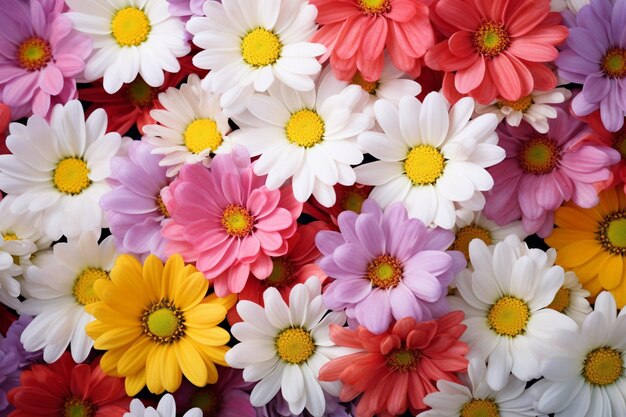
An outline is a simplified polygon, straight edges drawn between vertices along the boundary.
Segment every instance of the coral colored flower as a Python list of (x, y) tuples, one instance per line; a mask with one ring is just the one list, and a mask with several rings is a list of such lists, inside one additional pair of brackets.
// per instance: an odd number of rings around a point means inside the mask
[(75, 77), (81, 75), (92, 49), (91, 39), (73, 30), (71, 21), (62, 14), (64, 3), (41, 0), (26, 2), (22, 0), (4, 0), (2, 6), (3, 12), (0, 16), (0, 36), (3, 40), (0, 44), (0, 100), (11, 107), (13, 119), (17, 119), (35, 114), (47, 118), (55, 104), (64, 104), (76, 97), (76, 84)]
[(425, 63), (433, 69), (446, 71), (442, 90), (448, 99), (454, 102), (461, 96), (469, 95), (482, 104), (488, 104), (499, 97), (512, 101), (518, 100), (535, 90), (550, 91), (556, 86), (556, 76), (546, 64), (558, 56), (556, 46), (567, 37), (567, 28), (559, 24), (561, 20), (559, 13), (550, 12), (550, 0), (523, 0), (512, 2), (505, 0), (439, 0), (435, 8), (438, 18), (446, 22), (446, 30), (451, 36), (430, 49), (425, 57)]
[(426, 395), (436, 390), (435, 383), (442, 380), (460, 382), (454, 372), (465, 372), (468, 362), (464, 356), (468, 351), (467, 345), (459, 340), (467, 326), (460, 324), (463, 319), (463, 313), (456, 310), (436, 320), (421, 322), (409, 317), (401, 319), (383, 334), (375, 335), (362, 327), (352, 330), (334, 325), (330, 326), (330, 339), (339, 346), (347, 347), (360, 350), (358, 352), (334, 359), (321, 368), (319, 377), (320, 381), (340, 381), (344, 384), (340, 396), (340, 401), (349, 401), (363, 393), (355, 410), (356, 417), (371, 417), (375, 415), (387, 417), (404, 413), (408, 409), (414, 415), (421, 409), (426, 407), (423, 400)]
[(170, 185), (168, 193), (164, 194), (164, 200), (172, 220), (163, 228), (163, 234), (169, 241), (166, 246), (166, 254), (181, 253), (186, 262), (195, 262), (196, 267), (209, 279), (213, 280), (218, 296), (241, 292), (250, 274), (259, 279), (266, 279), (272, 272), (272, 258), (287, 254), (287, 239), (295, 233), (297, 225), (296, 220), (302, 211), (302, 204), (295, 200), (290, 185), (274, 191), (265, 186), (265, 177), (254, 174), (248, 153), (243, 147), (235, 147), (232, 153), (214, 156), (210, 170), (200, 164), (188, 165), (182, 169), (177, 180)]
[(383, 71), (385, 50), (397, 68), (414, 76), (419, 75), (421, 67), (421, 58), (434, 43), (434, 32), (429, 20), (429, 11), (428, 7), (432, 0), (310, 0), (318, 9), (317, 21), (321, 27), (311, 40), (324, 44), (327, 48), (327, 53), (321, 57), (322, 63), (330, 57), (330, 63), (337, 78), (347, 81), (351, 80), (358, 71), (366, 81), (377, 81)]
[(594, 134), (588, 126), (572, 117), (561, 109), (557, 109), (558, 117), (549, 121), (549, 130), (547, 134), (540, 134), (524, 122), (518, 128), (502, 124), (498, 129), (500, 139), (499, 143), (506, 151), (506, 160), (488, 169), (495, 182), (493, 189), (486, 194), (487, 200), (484, 211), (486, 216), (500, 225), (504, 225), (521, 218), (526, 232), (530, 234), (536, 233), (543, 238), (549, 234), (553, 226), (553, 212), (565, 201), (571, 200), (579, 206), (588, 208), (596, 205), (598, 201), (594, 184), (609, 179), (611, 175), (609, 168), (619, 160), (619, 153), (615, 150), (586, 140)]
[(120, 417), (124, 412), (128, 411), (131, 398), (127, 397), (124, 391), (124, 383), (122, 379), (108, 376), (104, 374), (97, 360), (89, 364), (77, 364), (73, 362), (69, 353), (65, 353), (57, 362), (47, 365), (33, 365), (30, 370), (24, 371), (20, 378), (21, 385), (15, 388), (9, 392), (9, 400), (16, 410), (11, 413), (9, 417), (26, 417), (35, 415), (43, 417), (73, 416), (90, 417)]
[(328, 226), (334, 230), (338, 230), (337, 225), (337, 219), (340, 213), (347, 210), (352, 211), (358, 214), (361, 212), (362, 204), (368, 197), (373, 187), (359, 184), (355, 184), (351, 186), (347, 186), (337, 184), (334, 188), (337, 197), (336, 202), (332, 207), (326, 208), (314, 199), (310, 199), (304, 203), (303, 209), (303, 213), (311, 216), (317, 220), (325, 222)]

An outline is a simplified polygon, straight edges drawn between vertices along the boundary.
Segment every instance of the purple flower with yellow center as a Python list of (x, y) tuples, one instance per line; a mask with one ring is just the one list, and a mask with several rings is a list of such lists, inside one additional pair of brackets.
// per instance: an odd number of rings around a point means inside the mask
[(368, 198), (363, 204), (361, 214), (348, 211), (341, 213), (338, 218), (340, 232), (322, 231), (316, 235), (316, 244), (324, 256), (320, 262), (320, 266), (328, 276), (335, 280), (326, 287), (323, 297), (326, 306), (334, 310), (345, 309), (348, 317), (354, 319), (374, 333), (381, 333), (387, 330), (393, 319), (412, 317), (418, 321), (431, 320), (448, 312), (448, 306), (445, 300), (447, 289), (455, 274), (465, 268), (466, 262), (463, 253), (456, 251), (447, 251), (454, 240), (454, 233), (440, 228), (427, 228), (419, 219), (409, 219), (403, 202), (392, 204), (384, 213), (376, 202)]

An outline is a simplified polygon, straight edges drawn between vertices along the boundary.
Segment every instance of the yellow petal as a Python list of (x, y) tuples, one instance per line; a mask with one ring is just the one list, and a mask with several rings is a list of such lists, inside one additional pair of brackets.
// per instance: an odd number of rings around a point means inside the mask
[(195, 385), (201, 387), (207, 384), (207, 370), (200, 355), (192, 343), (191, 343), (184, 337), (174, 343), (174, 346), (178, 362), (183, 373), (188, 380)]
[(116, 349), (105, 352), (101, 359), (100, 364), (101, 368), (107, 375), (116, 376), (121, 376), (118, 371), (117, 367), (119, 360), (126, 350), (124, 349)]
[(214, 362), (213, 361), (206, 352), (204, 352), (202, 348), (199, 348), (198, 351), (202, 359), (207, 370), (207, 383), (212, 384), (216, 383), (218, 379), (218, 372)]
[(591, 260), (595, 256), (602, 252), (603, 250), (599, 243), (594, 240), (586, 240), (580, 241), (573, 242), (568, 245), (561, 247), (557, 252), (557, 263), (566, 268), (570, 268), (579, 266)]
[(128, 344), (132, 344), (139, 338), (142, 336), (142, 330), (138, 327), (119, 327), (109, 330), (102, 334), (95, 340), (94, 347), (101, 350), (108, 350), (122, 347)]
[(208, 290), (208, 281), (201, 272), (196, 272), (177, 281), (174, 298), (177, 306), (184, 311), (195, 306), (202, 301)]
[(141, 391), (146, 384), (145, 372), (143, 370), (136, 374), (130, 375), (125, 377), (125, 387), (127, 395), (134, 396)]
[(583, 209), (573, 206), (564, 206), (556, 210), (555, 215), (555, 224), (560, 228), (564, 228), (594, 232), (597, 228), (598, 221), (602, 220), (588, 210)]
[(219, 346), (215, 347), (202, 345), (200, 347), (202, 352), (206, 354), (212, 361), (221, 366), (230, 367), (225, 360), (225, 355), (231, 347), (225, 346)]
[(585, 231), (577, 230), (566, 228), (555, 228), (550, 236), (545, 239), (546, 243), (550, 246), (554, 248), (558, 249), (571, 243), (586, 240), (595, 240), (595, 233), (589, 231)]
[(164, 389), (161, 379), (161, 375), (160, 368), (162, 365), (164, 358), (163, 345), (153, 345), (148, 354), (146, 361), (146, 384), (149, 391), (155, 394), (163, 393)]
[(596, 212), (600, 214), (603, 218), (606, 215), (616, 211), (620, 208), (619, 198), (615, 188), (611, 189), (608, 189), (599, 194), (600, 204), (596, 206)]
[(207, 296), (203, 302), (204, 303), (219, 304), (223, 306), (227, 311), (234, 307), (238, 300), (238, 294), (230, 294), (224, 297), (219, 297), (214, 293), (213, 293)]
[(166, 297), (171, 300), (173, 299), (175, 291), (174, 287), (176, 282), (177, 276), (184, 274), (185, 265), (181, 255), (175, 254), (169, 257), (165, 265), (163, 273), (163, 279), (161, 285), (161, 293)]
[(216, 326), (223, 321), (226, 316), (226, 310), (220, 304), (199, 304), (190, 310), (185, 312), (184, 313), (184, 324), (188, 327), (199, 328), (203, 329), (215, 327)]
[(208, 329), (201, 329), (187, 328), (187, 335), (195, 341), (200, 344), (210, 346), (222, 346), (227, 344), (230, 339), (230, 334), (225, 330), (219, 327), (216, 327)]
[(148, 288), (150, 298), (154, 300), (158, 300), (165, 296), (164, 295), (161, 289), (161, 283), (163, 279), (163, 272), (164, 268), (162, 263), (159, 258), (153, 255), (149, 255), (146, 259), (143, 266), (143, 279), (147, 288)]
[(126, 304), (126, 308), (122, 308), (122, 306), (115, 306), (119, 308), (114, 308), (102, 302), (93, 303), (89, 312), (100, 321), (115, 326), (124, 326), (131, 327), (141, 325), (139, 320), (144, 308), (138, 305), (136, 306), (130, 302), (133, 299), (125, 295)]
[[(600, 284), (599, 280), (595, 279), (587, 282), (583, 284), (583, 288), (590, 292), (590, 298), (595, 298), (603, 289), (601, 285)], [(590, 301), (592, 304), (596, 302), (590, 300)]]
[(148, 337), (142, 337), (127, 349), (118, 362), (118, 369), (121, 374), (126, 375), (132, 375), (145, 369), (148, 355), (152, 349), (153, 342)]
[(621, 284), (617, 286), (614, 290), (611, 291), (614, 297), (616, 302), (617, 308), (621, 310), (622, 309), (626, 306), (626, 282), (623, 280)]
[(142, 264), (134, 257), (127, 254), (123, 254), (118, 257), (110, 274), (109, 274), (112, 281), (117, 285), (119, 285), (129, 281), (140, 282), (142, 277)]
[(609, 255), (601, 265), (598, 276), (600, 283), (604, 289), (612, 290), (618, 286), (623, 279), (624, 261), (621, 255)]
[(161, 379), (166, 390), (170, 392), (176, 391), (180, 386), (182, 382), (182, 373), (176, 357), (174, 347), (170, 345), (164, 352), (164, 361), (161, 368)]

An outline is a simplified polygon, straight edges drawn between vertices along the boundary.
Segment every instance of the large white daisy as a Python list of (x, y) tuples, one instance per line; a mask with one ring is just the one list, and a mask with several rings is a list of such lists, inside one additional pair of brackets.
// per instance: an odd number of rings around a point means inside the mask
[(298, 92), (282, 84), (271, 87), (267, 95), (255, 94), (249, 99), (248, 110), (234, 119), (242, 128), (231, 135), (233, 141), (246, 147), (252, 156), (260, 155), (253, 168), (257, 175), (267, 175), (266, 185), (270, 189), (279, 189), (291, 176), (294, 195), (298, 201), (305, 202), (312, 194), (323, 206), (330, 207), (335, 204), (336, 196), (333, 186), (338, 183), (344, 185), (354, 185), (356, 177), (352, 166), (362, 162), (363, 154), (356, 145), (356, 136), (373, 126), (372, 118), (366, 114), (357, 112), (355, 108), (362, 96), (361, 88), (353, 85), (346, 87), (329, 72), (319, 81), (316, 91)]
[(79, 363), (86, 359), (93, 345), (93, 340), (86, 335), (85, 326), (95, 318), (84, 310), (86, 305), (99, 301), (93, 290), (94, 283), (99, 279), (107, 279), (117, 255), (112, 236), (108, 237), (98, 244), (98, 234), (91, 232), (83, 235), (78, 239), (54, 245), (53, 250), (54, 257), (47, 257), (36, 265), (29, 267), (23, 284), (29, 295), (19, 308), (19, 313), (36, 316), (22, 333), (21, 341), (27, 351), (35, 351), (44, 348), (44, 360), (51, 363), (57, 360), (70, 344), (73, 360)]
[(0, 156), (0, 189), (15, 197), (9, 207), (13, 213), (42, 213), (42, 229), (49, 239), (56, 240), (63, 235), (69, 238), (88, 231), (97, 231), (106, 226), (104, 214), (99, 204), (100, 197), (111, 188), (105, 181), (110, 173), (110, 161), (120, 147), (121, 136), (114, 132), (106, 134), (107, 116), (103, 109), (95, 110), (86, 121), (81, 103), (76, 99), (64, 105), (57, 105), (53, 110), (50, 123), (38, 116), (30, 116), (26, 126), (12, 122), (6, 144), (12, 154)]
[(200, 68), (212, 70), (202, 83), (206, 88), (222, 95), (221, 103), (229, 117), (245, 110), (246, 101), (255, 91), (264, 92), (277, 80), (298, 91), (308, 91), (314, 88), (313, 76), (319, 73), (321, 66), (315, 58), (325, 52), (324, 45), (307, 42), (316, 30), (315, 19), (317, 15), (316, 7), (303, 0), (225, 0), (221, 2), (207, 1), (203, 7), (205, 16), (192, 18), (187, 24), (188, 31), (194, 35), (193, 42), (204, 50), (194, 56), (193, 63)]
[(94, 49), (85, 66), (84, 76), (89, 82), (103, 77), (103, 88), (110, 94), (117, 92), (124, 83), (130, 83), (140, 74), (143, 80), (152, 87), (160, 87), (164, 81), (164, 71), (175, 73), (181, 69), (177, 58), (190, 53), (190, 47), (186, 37), (184, 23), (177, 17), (169, 15), (167, 0), (65, 0), (71, 11), (65, 14), (71, 19), (75, 29), (90, 36), (94, 42)]
[(227, 352), (226, 361), (231, 367), (244, 369), (243, 374), (244, 379), (249, 382), (259, 381), (252, 391), (250, 398), (252, 405), (258, 407), (267, 404), (280, 390), (283, 398), (288, 402), (290, 411), (293, 415), (300, 415), (305, 408), (311, 415), (318, 417), (324, 414), (326, 402), (324, 392), (338, 397), (341, 387), (339, 382), (318, 382), (319, 369), (326, 363), (337, 357), (352, 353), (352, 349), (335, 346), (329, 336), (329, 327), (332, 323), (342, 326), (345, 322), (345, 314), (341, 312), (332, 312), (326, 315), (327, 311), (322, 302), (320, 281), (314, 275), (303, 284), (296, 285), (291, 291), (288, 306), (275, 288), (266, 289), (263, 295), (265, 308), (245, 300), (237, 303), (237, 310), (243, 321), (232, 326), (232, 333), (240, 342)]
[(440, 93), (433, 92), (426, 97), (423, 103), (413, 97), (405, 97), (401, 99), (398, 107), (386, 100), (378, 100), (373, 107), (376, 119), (384, 133), (369, 131), (358, 136), (358, 143), (363, 150), (380, 160), (359, 166), (355, 169), (358, 183), (376, 186), (369, 195), (384, 208), (396, 201), (404, 201), (411, 217), (418, 218), (428, 225), (432, 224), (450, 229), (455, 225), (455, 203), (476, 198), (475, 193), (490, 190), (493, 186), (493, 177), (484, 169), (503, 160), (506, 152), (497, 145), (498, 139), (495, 129), (498, 123), (496, 115), (484, 115), (470, 121), (474, 108), (474, 101), (470, 98), (462, 98), (451, 108)]

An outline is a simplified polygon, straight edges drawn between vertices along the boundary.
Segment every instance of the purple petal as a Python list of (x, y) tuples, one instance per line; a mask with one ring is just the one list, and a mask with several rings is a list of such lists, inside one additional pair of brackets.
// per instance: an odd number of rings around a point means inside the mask
[(356, 305), (355, 311), (356, 319), (364, 326), (373, 333), (378, 334), (382, 333), (387, 330), (392, 320), (390, 301), (386, 290), (375, 289), (362, 301)]
[(400, 284), (389, 292), (392, 313), (395, 319), (398, 320), (405, 317), (412, 317), (419, 321), (423, 320), (423, 309), (421, 303), (416, 299), (411, 290), (402, 284)]
[(445, 288), (435, 276), (424, 271), (407, 271), (404, 276), (402, 283), (411, 290), (416, 297), (428, 302), (436, 302), (445, 292)]
[(363, 213), (358, 216), (355, 225), (355, 229), (360, 242), (365, 251), (368, 253), (370, 259), (385, 254), (385, 240), (383, 231), (380, 222), (380, 218), (378, 219), (372, 214)]

